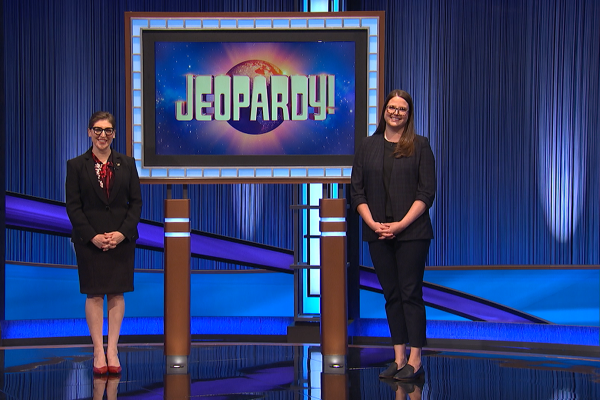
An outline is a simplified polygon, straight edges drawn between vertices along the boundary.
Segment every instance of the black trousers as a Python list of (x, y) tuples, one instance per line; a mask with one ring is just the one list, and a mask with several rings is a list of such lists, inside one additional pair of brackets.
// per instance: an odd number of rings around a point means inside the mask
[(369, 243), (370, 255), (386, 301), (385, 308), (393, 345), (410, 343), (412, 347), (423, 347), (427, 344), (426, 337), (426, 321), (425, 308), (422, 289), (425, 265), (431, 240), (400, 241), (394, 240), (380, 240)]

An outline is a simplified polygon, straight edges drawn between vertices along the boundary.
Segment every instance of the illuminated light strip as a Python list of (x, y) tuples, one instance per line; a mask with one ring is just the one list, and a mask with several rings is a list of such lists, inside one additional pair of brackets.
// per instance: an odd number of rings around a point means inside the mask
[(321, 235), (323, 237), (342, 237), (346, 236), (346, 233), (344, 232), (322, 232)]
[(165, 223), (188, 223), (190, 222), (189, 218), (166, 218), (164, 219)]
[(188, 232), (165, 232), (165, 237), (190, 237), (190, 233)]
[[(178, 168), (174, 167), (164, 168), (142, 166), (142, 109), (141, 105), (142, 91), (141, 52), (141, 29), (165, 29), (171, 27), (176, 27), (184, 29), (196, 29), (201, 27), (215, 29), (228, 29), (232, 27), (221, 24), (221, 20), (229, 21), (230, 17), (197, 17), (183, 18), (184, 22), (182, 27), (179, 19), (147, 16), (142, 17), (138, 16), (130, 18), (131, 30), (131, 91), (132, 98), (131, 119), (133, 154), (139, 174), (142, 178), (167, 179), (171, 177), (184, 178), (206, 178), (210, 179), (227, 178), (282, 178), (290, 177), (301, 178), (312, 176), (309, 171), (318, 171), (318, 176), (325, 176), (329, 178), (350, 177), (351, 166), (343, 167), (339, 173), (334, 173), (331, 168), (321, 166), (302, 168), (236, 168), (228, 175), (223, 175), (221, 169), (199, 168)], [(377, 107), (377, 100), (379, 96), (378, 78), (380, 73), (378, 60), (379, 50), (376, 46), (368, 45), (367, 52), (368, 65), (367, 70), (368, 77), (367, 118), (368, 131), (367, 135), (371, 135), (375, 131), (378, 116)], [(378, 17), (363, 15), (353, 17), (345, 15), (324, 17), (325, 25), (331, 22), (336, 26), (340, 20), (353, 22), (348, 24), (343, 22), (340, 28), (345, 29), (353, 29), (359, 26), (369, 28), (369, 41), (376, 43), (382, 39), (378, 33), (379, 21)], [(340, 0), (302, 0), (303, 12), (316, 11), (315, 7), (328, 7), (324, 11), (340, 12)], [(240, 17), (235, 19), (240, 28), (240, 22), (256, 24), (257, 18), (253, 17)], [(308, 22), (312, 17), (284, 18), (290, 21), (294, 20)], [(280, 18), (272, 17), (266, 19), (272, 21), (264, 27), (278, 28), (273, 22)], [(307, 26), (303, 28), (299, 27), (293, 29), (311, 29)], [(173, 25), (172, 21), (178, 22)]]
[(339, 217), (322, 217), (320, 220), (320, 221), (325, 223), (330, 222), (345, 222), (346, 220), (345, 218)]

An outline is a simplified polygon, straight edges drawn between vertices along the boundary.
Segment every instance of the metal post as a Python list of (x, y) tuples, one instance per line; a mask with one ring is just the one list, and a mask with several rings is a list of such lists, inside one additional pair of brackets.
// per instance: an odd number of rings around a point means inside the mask
[(348, 320), (347, 316), (346, 269), (346, 203), (345, 199), (320, 199), (320, 225), (321, 237), (320, 241), (321, 261), (321, 346), (323, 361), (323, 373), (346, 374), (347, 345), (348, 340), (347, 329)]
[(165, 216), (164, 261), (164, 338), (165, 342), (164, 351), (166, 358), (166, 374), (188, 374), (188, 358), (190, 354), (191, 342), (190, 309), (190, 219), (190, 203), (188, 199), (166, 199), (164, 203)]

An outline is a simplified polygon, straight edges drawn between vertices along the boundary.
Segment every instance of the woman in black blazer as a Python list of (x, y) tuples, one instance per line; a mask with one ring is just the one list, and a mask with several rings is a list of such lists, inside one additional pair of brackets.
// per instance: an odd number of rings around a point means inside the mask
[[(117, 347), (124, 310), (124, 292), (133, 291), (133, 280), (135, 245), (138, 237), (137, 226), (140, 219), (142, 202), (140, 184), (134, 160), (111, 149), (111, 144), (115, 136), (115, 117), (109, 113), (100, 111), (93, 114), (89, 120), (88, 133), (93, 145), (86, 153), (67, 161), (66, 192), (66, 210), (73, 227), (71, 239), (76, 252), (81, 293), (87, 294), (85, 309), (86, 318), (94, 347), (94, 366), (94, 374), (121, 373)], [(107, 298), (108, 324), (108, 341), (105, 355), (103, 344), (103, 314), (104, 294)]]
[[(424, 374), (421, 359), (421, 348), (426, 345), (426, 321), (422, 290), (424, 270), (433, 231), (428, 211), (434, 200), (436, 188), (435, 163), (432, 151), (427, 138), (416, 135), (414, 125), (413, 100), (407, 92), (395, 89), (386, 98), (377, 129), (372, 136), (365, 138), (354, 160), (351, 182), (351, 196), (352, 206), (361, 215), (363, 222), (363, 239), (369, 243), (369, 252), (386, 300), (385, 308), (395, 353), (395, 361), (379, 377), (401, 380), (412, 380)], [(406, 357), (406, 343), (410, 344), (410, 357)]]

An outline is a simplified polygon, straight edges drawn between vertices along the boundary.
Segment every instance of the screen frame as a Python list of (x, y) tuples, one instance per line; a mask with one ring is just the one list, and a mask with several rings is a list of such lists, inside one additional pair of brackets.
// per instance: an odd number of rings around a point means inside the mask
[[(354, 68), (355, 90), (355, 108), (367, 95), (367, 49), (368, 33), (364, 27), (357, 29), (313, 29), (302, 32), (302, 40), (297, 39), (298, 31), (287, 29), (259, 30), (191, 30), (159, 29), (142, 29), (142, 50), (143, 92), (142, 96), (144, 129), (142, 134), (144, 142), (143, 166), (156, 167), (172, 167), (176, 166), (195, 167), (286, 167), (290, 168), (305, 167), (320, 167), (351, 166), (354, 154), (337, 155), (333, 154), (311, 155), (205, 155), (159, 155), (156, 151), (156, 123), (155, 114), (156, 90), (154, 46), (156, 42), (188, 43), (192, 42), (239, 43), (265, 43), (282, 42), (286, 43), (327, 42), (353, 42), (355, 46), (355, 64)], [(367, 129), (367, 112), (354, 112), (353, 148), (357, 149)], [(240, 42), (240, 36), (249, 36), (248, 40)]]
[[(197, 167), (181, 166), (181, 160), (169, 162), (174, 166), (158, 167), (146, 167), (143, 162), (146, 144), (142, 138), (141, 130), (145, 117), (141, 109), (142, 75), (140, 65), (142, 43), (140, 43), (141, 31), (155, 29), (160, 30), (171, 29), (218, 30), (225, 29), (261, 31), (265, 32), (281, 29), (307, 32), (326, 29), (368, 30), (367, 59), (364, 65), (366, 69), (368, 84), (365, 90), (365, 107), (366, 129), (363, 136), (355, 135), (355, 151), (359, 142), (374, 131), (378, 118), (379, 89), (383, 84), (383, 62), (384, 12), (293, 13), (151, 13), (125, 12), (126, 41), (125, 46), (127, 72), (126, 77), (127, 154), (134, 158), (142, 183), (245, 183), (249, 182), (266, 183), (346, 183), (350, 182), (351, 162), (335, 162), (324, 165), (287, 165), (282, 160), (264, 165), (231, 165)], [(304, 158), (312, 156), (295, 156), (285, 155), (272, 157), (295, 157)], [(357, 106), (362, 103), (357, 89)], [(234, 156), (240, 160), (246, 156)], [(329, 156), (317, 155), (316, 158)]]

